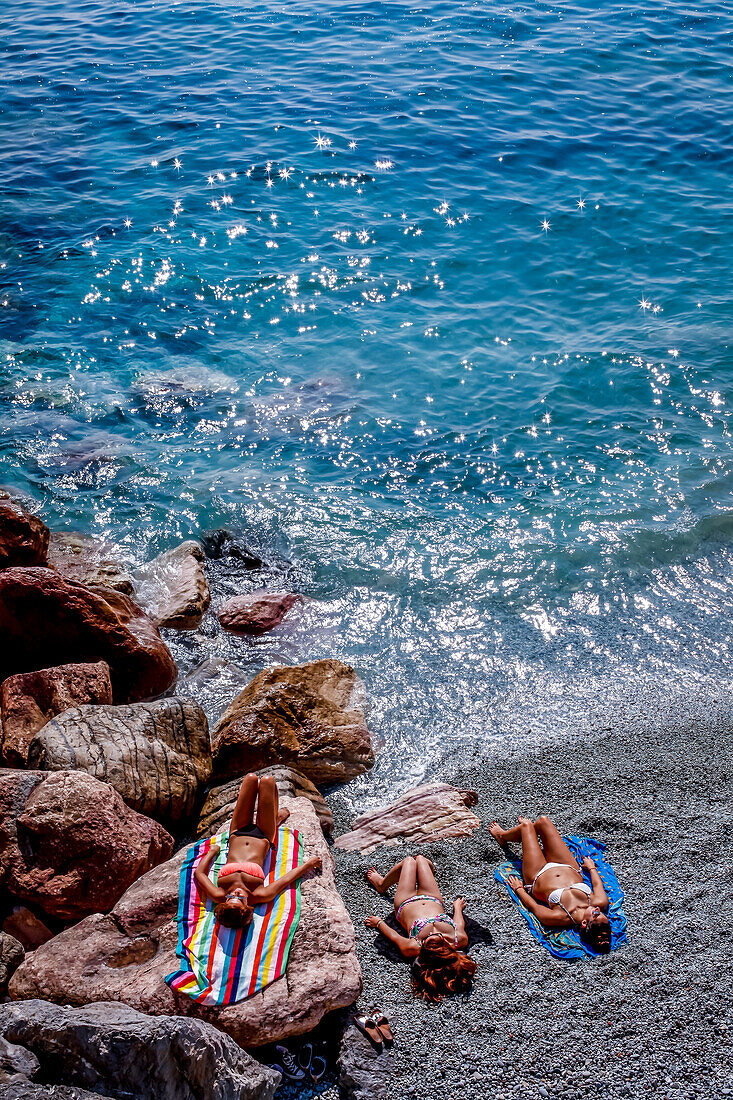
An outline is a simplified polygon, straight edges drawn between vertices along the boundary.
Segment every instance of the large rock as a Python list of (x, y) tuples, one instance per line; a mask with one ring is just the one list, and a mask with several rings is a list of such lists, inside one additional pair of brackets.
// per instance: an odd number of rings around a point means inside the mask
[(40, 1085), (23, 1077), (15, 1079), (3, 1087), (2, 1100), (116, 1100), (107, 1094), (103, 1095), (96, 1091), (92, 1092), (74, 1086), (54, 1085), (52, 1092), (47, 1085)]
[(62, 1007), (37, 1000), (5, 1006), (0, 1023), (0, 1036), (27, 1049), (39, 1060), (43, 1077), (119, 1097), (132, 1097), (143, 1100), (271, 1100), (280, 1081), (280, 1074), (257, 1062), (228, 1037), (202, 1021), (164, 1015), (149, 1017), (123, 1004), (91, 1004), (83, 1008)]
[(261, 590), (250, 594), (235, 596), (226, 601), (217, 613), (217, 617), (222, 627), (231, 633), (258, 636), (263, 634), (280, 625), (289, 610), (302, 598), (295, 593), (275, 593)]
[(480, 825), (480, 820), (469, 808), (479, 800), (476, 792), (457, 789), (447, 784), (440, 783), (416, 788), (405, 793), (395, 802), (360, 817), (355, 821), (353, 830), (339, 837), (335, 842), (336, 847), (351, 851), (371, 852), (379, 845), (394, 845), (402, 842), (417, 843), (470, 836)]
[(0, 932), (0, 998), (4, 997), (10, 978), (22, 961), (25, 953), (22, 944), (13, 936), (5, 932)]
[(0, 834), (5, 840), (0, 874), (3, 886), (15, 897), (34, 904), (46, 913), (62, 919), (78, 919), (90, 913), (109, 910), (126, 890), (143, 873), (172, 855), (174, 839), (157, 823), (129, 808), (114, 788), (80, 771), (19, 773), (31, 777), (34, 786), (21, 808), (17, 795), (21, 786), (15, 778), (18, 773), (0, 771), (0, 812), (12, 807), (16, 822), (3, 821)]
[(215, 560), (231, 558), (241, 563), (244, 568), (251, 569), (260, 569), (266, 564), (260, 556), (248, 546), (239, 541), (226, 529), (217, 529), (204, 535), (203, 540), (203, 547), (206, 555), (210, 560)]
[(195, 701), (173, 697), (152, 702), (113, 707), (103, 706), (85, 706), (71, 709), (56, 717), (38, 732), (31, 743), (28, 756), (29, 766), (45, 770), (82, 770), (115, 788), (129, 806), (141, 813), (172, 823), (184, 821), (193, 813), (199, 788), (209, 780), (212, 766), (207, 719), (202, 709)]
[(339, 1100), (391, 1100), (398, 1092), (395, 1079), (395, 1052), (393, 1047), (385, 1047), (380, 1051), (375, 1050), (371, 1043), (353, 1024), (349, 1024), (342, 1035), (338, 1058), (339, 1082)]
[[(289, 767), (278, 765), (258, 770), (257, 775), (270, 775), (275, 779), (281, 799), (300, 797), (306, 798), (312, 803), (326, 837), (331, 837), (334, 825), (332, 813), (321, 793), (305, 776)], [(224, 824), (232, 818), (242, 781), (236, 779), (218, 787), (214, 787), (208, 792), (200, 814), (197, 830), (197, 836), (210, 836), (219, 831)]]
[(48, 551), (48, 564), (66, 579), (75, 581), (91, 587), (110, 588), (132, 597), (134, 589), (133, 580), (119, 558), (114, 544), (76, 533), (51, 532)]
[(2, 739), (2, 760), (12, 767), (23, 767), (27, 765), (28, 749), (33, 736), (54, 716), (72, 707), (85, 704), (112, 704), (112, 692), (109, 668), (105, 661), (88, 664), (70, 664), (34, 672), (18, 674), (7, 679), (0, 687), (0, 735)]
[(25, 951), (29, 952), (53, 938), (53, 932), (33, 913), (25, 906), (14, 906), (10, 913), (3, 921), (2, 930), (20, 942)]
[[(38, 1060), (32, 1053), (23, 1047), (9, 1042), (0, 1035), (0, 1086), (9, 1082), (19, 1083), (26, 1081), (37, 1073), (40, 1067)], [(5, 1091), (1, 1094), (5, 1097)]]
[(3, 497), (0, 501), (0, 570), (12, 566), (27, 566), (40, 565), (45, 564), (49, 541), (49, 530), (39, 518), (29, 513), (16, 501)]
[(324, 869), (303, 879), (300, 920), (294, 938), (285, 975), (252, 997), (235, 1005), (218, 1008), (199, 1006), (183, 994), (175, 994), (164, 982), (165, 975), (180, 968), (176, 957), (178, 889), (184, 850), (134, 883), (109, 914), (91, 916), (63, 932), (25, 959), (10, 981), (10, 995), (14, 998), (41, 997), (62, 1004), (80, 1005), (96, 1001), (120, 1001), (152, 1015), (180, 1014), (208, 1020), (244, 1046), (256, 1046), (310, 1031), (328, 1011), (352, 1004), (360, 994), (361, 980), (353, 926), (335, 886), (333, 861), (312, 804), (305, 799), (282, 800), (291, 812), (291, 823), (300, 830), (306, 856), (320, 855)]
[(137, 701), (162, 694), (174, 683), (177, 673), (175, 664), (156, 627), (130, 598), (109, 589), (91, 589), (74, 581), (66, 580), (50, 568), (14, 568), (0, 572), (0, 681), (14, 674), (69, 663), (105, 660), (109, 665), (114, 697), (117, 702)]
[(191, 630), (197, 627), (210, 604), (210, 591), (202, 565), (204, 554), (200, 544), (194, 541), (187, 541), (175, 548), (163, 553), (137, 571), (136, 597), (141, 606), (157, 626), (181, 630)]
[(344, 782), (366, 771), (375, 762), (371, 740), (362, 709), (366, 700), (364, 685), (352, 668), (337, 660), (327, 659), (300, 666), (284, 666), (263, 671), (233, 701), (216, 726), (212, 734), (215, 774), (221, 778), (240, 776), (251, 770), (278, 763), (291, 765), (318, 785)]

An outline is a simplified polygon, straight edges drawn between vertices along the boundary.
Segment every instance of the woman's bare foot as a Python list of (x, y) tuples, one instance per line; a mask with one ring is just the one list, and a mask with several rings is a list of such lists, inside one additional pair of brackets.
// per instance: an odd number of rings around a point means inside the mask
[(277, 822), (278, 826), (282, 825), (289, 817), (290, 813), (289, 809), (282, 807), (278, 813)]
[(500, 845), (504, 845), (504, 836), (506, 831), (500, 827), (496, 821), (494, 821), (489, 825), (489, 830), (491, 834), (497, 841)]
[(383, 894), (383, 876), (379, 875), (375, 868), (369, 868), (366, 873), (366, 877), (371, 886), (380, 894)]

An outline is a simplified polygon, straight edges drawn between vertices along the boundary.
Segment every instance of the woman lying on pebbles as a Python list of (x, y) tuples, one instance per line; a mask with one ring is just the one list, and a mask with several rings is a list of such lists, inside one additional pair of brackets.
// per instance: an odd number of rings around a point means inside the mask
[(523, 883), (518, 876), (509, 876), (508, 882), (523, 904), (548, 930), (573, 929), (598, 953), (608, 953), (611, 949), (611, 927), (606, 913), (609, 901), (593, 860), (589, 858), (583, 859), (583, 868), (589, 872), (592, 886), (584, 882), (580, 866), (548, 816), (541, 816), (535, 821), (519, 816), (519, 824), (512, 829), (503, 829), (494, 821), (489, 830), (501, 846), (521, 840)]
[[(254, 906), (271, 902), (284, 890), (291, 886), (311, 869), (319, 869), (323, 863), (319, 857), (313, 857), (265, 887), (263, 864), (270, 849), (274, 847), (278, 828), (289, 816), (288, 809), (280, 810), (278, 789), (272, 776), (259, 777), (251, 772), (243, 779), (230, 828), (227, 862), (219, 871), (216, 886), (207, 875), (220, 850), (218, 845), (213, 847), (196, 867), (194, 877), (199, 894), (212, 900), (216, 919), (225, 927), (242, 928), (251, 923)], [(255, 820), (255, 801), (257, 805)]]
[(417, 995), (436, 1003), (447, 995), (468, 992), (478, 965), (462, 951), (469, 944), (463, 921), (464, 897), (458, 897), (453, 904), (453, 916), (447, 915), (432, 862), (424, 856), (408, 857), (398, 863), (383, 877), (374, 868), (368, 869), (367, 880), (381, 896), (397, 882), (394, 904), (395, 916), (407, 935), (396, 932), (381, 918), (371, 915), (365, 918), (365, 926), (376, 929), (399, 949), (403, 956), (413, 961), (413, 987)]

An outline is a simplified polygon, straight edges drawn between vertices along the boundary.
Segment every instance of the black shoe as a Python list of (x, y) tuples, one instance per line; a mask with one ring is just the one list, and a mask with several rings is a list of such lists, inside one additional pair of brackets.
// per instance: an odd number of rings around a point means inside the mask
[(278, 1044), (275, 1048), (280, 1058), (282, 1064), (284, 1077), (288, 1080), (295, 1081), (302, 1081), (306, 1078), (306, 1073), (298, 1064), (296, 1060), (290, 1052), (285, 1046)]

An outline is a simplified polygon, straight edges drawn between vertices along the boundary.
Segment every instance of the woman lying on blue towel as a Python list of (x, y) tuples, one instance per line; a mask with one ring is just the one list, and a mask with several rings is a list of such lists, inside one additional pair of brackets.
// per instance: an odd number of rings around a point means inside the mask
[(524, 883), (516, 876), (510, 876), (507, 881), (525, 906), (533, 913), (545, 928), (552, 930), (572, 928), (577, 931), (581, 939), (598, 953), (605, 954), (611, 951), (611, 928), (607, 915), (609, 900), (592, 859), (586, 857), (581, 865), (589, 874), (592, 886), (585, 883), (578, 863), (548, 816), (542, 816), (533, 822), (530, 818), (518, 817), (519, 824), (512, 829), (503, 829), (494, 821), (489, 830), (501, 846), (522, 840), (522, 874)]

